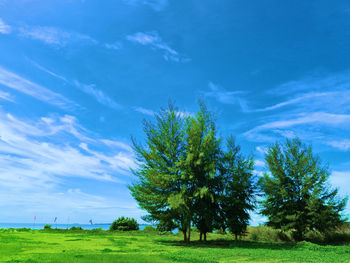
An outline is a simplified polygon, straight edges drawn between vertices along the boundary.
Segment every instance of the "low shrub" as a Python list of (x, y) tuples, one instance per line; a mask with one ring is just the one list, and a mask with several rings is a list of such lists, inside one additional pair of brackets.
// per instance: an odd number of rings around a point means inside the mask
[(139, 229), (139, 225), (135, 219), (133, 218), (124, 217), (120, 217), (112, 223), (109, 230), (112, 231), (126, 231), (137, 230)]
[(289, 232), (280, 232), (282, 231), (266, 226), (260, 225), (257, 227), (253, 227), (249, 228), (248, 239), (254, 241), (266, 241), (273, 242), (290, 241), (292, 240), (291, 233)]
[(30, 228), (17, 228), (19, 229), (15, 229), (16, 231), (23, 232), (28, 232), (33, 230)]
[(146, 225), (148, 226), (144, 226), (146, 227), (142, 230), (145, 232), (157, 232), (157, 229), (154, 227), (150, 225)]
[(73, 226), (69, 229), (72, 231), (80, 231), (84, 229), (80, 226), (78, 227)]
[(333, 232), (325, 234), (324, 243), (329, 244), (350, 244), (350, 233), (338, 232)]
[(91, 233), (102, 233), (105, 231), (101, 228), (95, 228), (88, 231)]
[(47, 224), (44, 226), (44, 230), (52, 230), (52, 226), (48, 224)]

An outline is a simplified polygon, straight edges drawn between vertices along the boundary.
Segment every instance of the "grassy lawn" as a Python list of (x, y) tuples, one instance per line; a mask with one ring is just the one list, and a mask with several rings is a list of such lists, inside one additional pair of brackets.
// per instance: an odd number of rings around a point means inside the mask
[[(321, 246), (306, 242), (296, 243), (271, 243), (244, 241), (234, 242), (230, 235), (209, 234), (209, 241), (205, 243), (195, 241), (188, 245), (181, 242), (181, 235), (161, 235), (153, 233), (136, 232), (130, 233), (100, 233), (82, 232), (28, 231), (0, 230), (0, 262), (25, 262), (29, 263), (40, 262), (58, 262), (62, 263), (75, 262), (79, 263), (88, 262), (214, 262), (325, 262), (350, 262), (350, 246)], [(199, 238), (195, 232), (193, 239)]]

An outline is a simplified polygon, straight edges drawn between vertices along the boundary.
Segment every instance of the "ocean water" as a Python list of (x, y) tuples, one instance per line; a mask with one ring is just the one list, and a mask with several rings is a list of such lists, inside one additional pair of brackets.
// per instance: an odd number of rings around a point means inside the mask
[[(52, 226), (52, 228), (63, 229), (68, 229), (74, 226), (75, 227), (81, 227), (86, 230), (96, 229), (97, 228), (101, 228), (104, 230), (109, 230), (109, 228), (111, 224), (60, 224), (50, 223), (48, 224)], [(39, 229), (43, 229), (46, 224), (40, 223), (0, 223), (0, 228), (16, 228), (14, 229), (22, 228)], [(148, 225), (146, 224), (139, 224), (140, 231), (141, 230), (142, 230)]]

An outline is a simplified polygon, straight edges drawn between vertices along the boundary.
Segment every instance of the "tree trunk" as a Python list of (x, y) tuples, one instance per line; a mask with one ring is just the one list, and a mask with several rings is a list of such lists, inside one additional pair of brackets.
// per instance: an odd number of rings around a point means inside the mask
[(188, 226), (188, 235), (187, 242), (190, 242), (191, 232), (191, 221), (189, 221)]
[(295, 237), (296, 241), (302, 241), (304, 239), (302, 230), (298, 229), (296, 231)]
[(187, 231), (182, 231), (184, 235), (184, 242), (187, 242)]
[(202, 241), (202, 232), (200, 232), (200, 241)]
[(207, 235), (206, 234), (208, 233), (204, 232), (204, 241), (207, 241)]
[(235, 234), (235, 239), (236, 243), (238, 239), (238, 236), (239, 235)]

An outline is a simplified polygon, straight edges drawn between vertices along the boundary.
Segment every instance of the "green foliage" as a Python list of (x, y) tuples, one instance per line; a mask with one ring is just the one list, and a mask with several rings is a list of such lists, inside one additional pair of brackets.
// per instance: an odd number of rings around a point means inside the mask
[(146, 232), (157, 232), (157, 229), (150, 225), (149, 225), (145, 226), (145, 228), (141, 231)]
[(112, 231), (128, 231), (137, 230), (139, 229), (139, 225), (135, 219), (133, 218), (124, 217), (120, 217), (112, 223), (109, 230)]
[(95, 228), (87, 231), (91, 232), (89, 233), (102, 233), (105, 231), (101, 228)]
[(76, 227), (74, 226), (72, 226), (69, 230), (74, 231), (81, 231), (84, 229), (80, 226)]
[(136, 200), (141, 208), (147, 211), (148, 215), (142, 219), (151, 222), (157, 222), (159, 231), (170, 231), (176, 228), (186, 232), (187, 224), (186, 208), (182, 199), (185, 183), (181, 176), (178, 164), (184, 153), (185, 120), (174, 106), (170, 103), (168, 109), (162, 109), (159, 113), (155, 115), (155, 122), (144, 121), (144, 129), (146, 137), (144, 145), (138, 143), (133, 137), (133, 146), (136, 157), (140, 165), (133, 173), (138, 177), (138, 181), (129, 187), (132, 195)]
[(292, 241), (291, 232), (280, 232), (282, 231), (266, 226), (260, 225), (257, 227), (250, 227), (250, 230), (247, 236), (248, 240), (256, 241), (275, 242), (288, 241)]
[(212, 232), (215, 226), (218, 210), (218, 204), (216, 198), (217, 171), (220, 155), (220, 141), (216, 135), (216, 129), (212, 114), (207, 109), (203, 103), (200, 103), (200, 110), (195, 117), (190, 118), (186, 126), (186, 135), (187, 140), (185, 146), (185, 154), (180, 163), (181, 175), (187, 183), (182, 196), (185, 201), (185, 205), (188, 209), (189, 221), (195, 225), (201, 234), (200, 237), (204, 234), (204, 240), (206, 240), (206, 233)]
[(295, 240), (304, 240), (306, 232), (312, 230), (316, 230), (322, 233), (328, 232), (343, 224), (341, 213), (344, 209), (347, 200), (337, 198), (337, 190), (330, 188), (327, 182), (330, 173), (327, 166), (322, 166), (319, 158), (312, 154), (312, 148), (301, 143), (299, 139), (292, 140), (287, 140), (284, 145), (277, 143), (269, 148), (265, 158), (269, 168), (270, 173), (265, 175), (260, 181), (261, 188), (265, 193), (266, 197), (262, 203), (262, 214), (268, 217), (268, 225), (284, 230), (293, 230)]
[(44, 230), (52, 230), (52, 226), (48, 224), (47, 224), (44, 226)]
[(228, 228), (231, 233), (235, 235), (235, 239), (245, 234), (249, 222), (250, 216), (249, 212), (253, 210), (255, 205), (256, 180), (253, 174), (254, 166), (253, 157), (245, 158), (240, 152), (240, 147), (236, 145), (233, 137), (229, 137), (227, 141), (227, 150), (223, 154), (220, 164), (220, 187), (218, 195), (219, 205), (221, 207), (220, 214), (221, 221), (220, 225), (223, 231)]
[[(132, 172), (140, 179), (129, 188), (133, 196), (139, 204), (141, 208), (147, 211), (148, 215), (142, 219), (151, 222), (156, 222), (159, 231), (170, 231), (176, 228), (183, 232), (184, 240), (189, 242), (192, 225), (200, 231), (200, 239), (204, 234), (204, 241), (208, 232), (212, 232), (214, 228), (229, 228), (237, 235), (243, 234), (250, 217), (248, 212), (254, 208), (254, 184), (252, 175), (253, 163), (252, 158), (246, 159), (239, 155), (232, 156), (232, 148), (237, 146), (228, 144), (228, 153), (223, 151), (216, 131), (215, 120), (204, 104), (200, 103), (200, 109), (195, 116), (189, 116), (184, 118), (171, 103), (167, 109), (162, 109), (155, 117), (155, 122), (144, 121), (144, 129), (146, 136), (145, 145), (138, 144), (133, 138), (134, 151), (140, 166)], [(227, 219), (222, 220), (223, 214)]]

